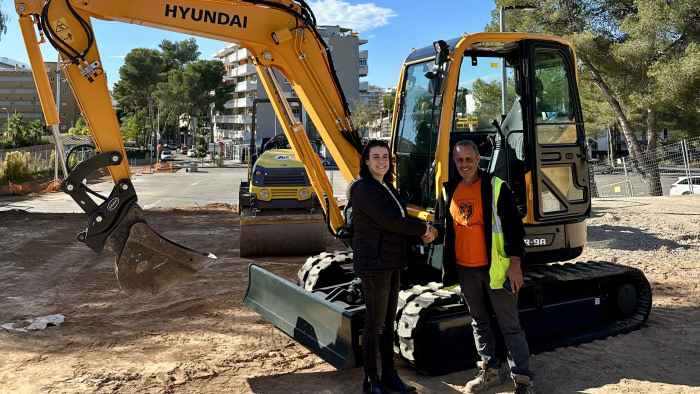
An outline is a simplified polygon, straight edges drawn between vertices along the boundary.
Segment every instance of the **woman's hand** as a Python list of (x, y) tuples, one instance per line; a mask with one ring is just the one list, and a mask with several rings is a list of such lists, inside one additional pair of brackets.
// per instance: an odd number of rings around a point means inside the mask
[(437, 231), (433, 226), (428, 223), (425, 224), (427, 224), (426, 228), (426, 232), (422, 237), (423, 242), (426, 243), (430, 243), (434, 241), (436, 239), (437, 235)]

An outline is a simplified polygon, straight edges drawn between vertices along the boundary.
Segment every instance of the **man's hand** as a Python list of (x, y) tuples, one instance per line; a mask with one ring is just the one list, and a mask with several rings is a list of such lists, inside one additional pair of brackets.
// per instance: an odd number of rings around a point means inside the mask
[(511, 286), (514, 292), (518, 292), (522, 286), (524, 282), (521, 269), (521, 258), (516, 256), (510, 256), (510, 263), (509, 267), (506, 272), (506, 276), (510, 279)]

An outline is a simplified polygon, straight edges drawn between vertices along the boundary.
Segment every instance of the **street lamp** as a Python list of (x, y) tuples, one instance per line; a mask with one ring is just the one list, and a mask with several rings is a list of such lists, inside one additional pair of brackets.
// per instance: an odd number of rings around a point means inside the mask
[[(533, 11), (537, 9), (537, 8), (531, 5), (512, 5), (510, 6), (501, 6), (499, 15), (500, 23), (500, 32), (505, 32), (505, 10), (514, 10)], [(503, 58), (502, 71), (502, 112), (505, 116), (507, 105), (506, 101), (507, 95), (507, 74), (505, 62), (505, 58)]]

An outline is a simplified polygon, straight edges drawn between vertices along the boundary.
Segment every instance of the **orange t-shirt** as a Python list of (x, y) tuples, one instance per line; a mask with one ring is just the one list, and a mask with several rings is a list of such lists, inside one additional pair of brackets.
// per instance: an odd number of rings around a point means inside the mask
[(488, 259), (485, 242), (484, 231), (484, 222), (481, 197), (481, 179), (474, 184), (467, 186), (460, 183), (454, 193), (450, 205), (450, 212), (453, 218), (453, 225), (455, 232), (455, 252), (457, 264), (464, 266), (473, 267), (483, 266), (488, 264)]

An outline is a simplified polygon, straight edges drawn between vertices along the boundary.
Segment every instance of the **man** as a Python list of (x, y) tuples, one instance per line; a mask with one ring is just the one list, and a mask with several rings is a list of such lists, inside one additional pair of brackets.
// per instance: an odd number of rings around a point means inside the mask
[[(515, 393), (531, 393), (533, 375), (528, 366), (529, 348), (518, 318), (517, 292), (524, 283), (520, 265), (524, 250), (524, 228), (510, 189), (504, 181), (476, 168), (480, 159), (477, 145), (472, 140), (464, 140), (456, 143), (453, 150), (453, 159), (460, 176), (444, 184), (435, 216), (436, 239), (444, 241), (443, 262), (443, 285), (449, 288), (459, 284), (466, 299), (472, 319), (473, 335), (481, 360), (477, 365), (480, 369), (476, 378), (467, 383), (465, 390), (470, 393), (477, 393), (500, 383), (499, 371), (500, 361), (496, 354), (496, 344), (484, 298), (489, 297), (503, 334), (508, 351), (508, 361), (516, 388)], [(503, 287), (510, 285), (510, 291)]]

